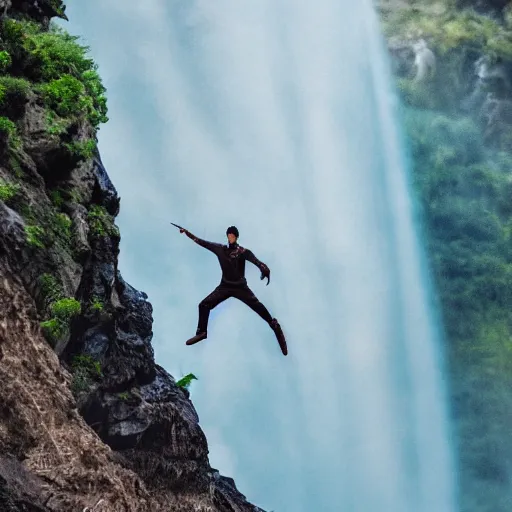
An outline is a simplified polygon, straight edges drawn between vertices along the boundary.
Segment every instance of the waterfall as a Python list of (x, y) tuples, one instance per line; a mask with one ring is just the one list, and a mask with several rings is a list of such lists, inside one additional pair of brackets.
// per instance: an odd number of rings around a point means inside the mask
[[(455, 477), (444, 384), (442, 346), (409, 183), (409, 169), (395, 113), (396, 104), (377, 17), (371, 1), (329, 0), (199, 0), (147, 1), (144, 5), (118, 6), (116, 24), (133, 29), (116, 37), (136, 71), (145, 103), (151, 106), (144, 125), (133, 131), (142, 138), (149, 132), (147, 145), (122, 151), (137, 151), (144, 166), (129, 174), (129, 157), (119, 177), (112, 176), (123, 197), (121, 227), (127, 240), (121, 250), (120, 267), (132, 265), (135, 285), (144, 274), (144, 287), (155, 307), (155, 349), (158, 362), (174, 374), (191, 371), (200, 378), (192, 386), (192, 398), (209, 441), (211, 465), (234, 479), (249, 501), (278, 512), (456, 512)], [(234, 223), (240, 231), (240, 242), (271, 268), (270, 286), (263, 286), (257, 270), (249, 264), (246, 273), (251, 289), (281, 323), (289, 341), (289, 357), (283, 357), (271, 329), (247, 307), (231, 298), (211, 313), (208, 340), (189, 348), (183, 342), (196, 332), (198, 303), (220, 282), (220, 272), (214, 256), (168, 226), (168, 220), (185, 226), (202, 239), (224, 242), (226, 228)], [(112, 145), (122, 128), (111, 112)], [(142, 261), (162, 270), (154, 273), (141, 269)], [(118, 113), (129, 117), (130, 103), (127, 99)], [(109, 94), (135, 86), (133, 79)], [(131, 251), (145, 251), (136, 265)], [(103, 156), (108, 161), (109, 143), (104, 142)], [(142, 219), (138, 213), (146, 207), (150, 213)]]

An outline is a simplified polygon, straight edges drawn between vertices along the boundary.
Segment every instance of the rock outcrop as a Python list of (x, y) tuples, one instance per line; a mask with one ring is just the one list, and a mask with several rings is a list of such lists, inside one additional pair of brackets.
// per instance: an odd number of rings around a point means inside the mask
[[(115, 222), (121, 202), (95, 148), (95, 127), (91, 116), (102, 110), (95, 72), (84, 59), (84, 69), (58, 72), (59, 59), (70, 55), (51, 51), (59, 45), (77, 45), (61, 34), (44, 40), (52, 16), (66, 17), (61, 0), (2, 0), (0, 6), (3, 18), (0, 60), (5, 75), (0, 77), (0, 84), (18, 103), (0, 100), (1, 157), (0, 162), (0, 503), (1, 511), (68, 512), (152, 511), (256, 512), (262, 510), (246, 501), (232, 479), (220, 475), (208, 462), (208, 444), (188, 392), (154, 360), (152, 344), (152, 307), (147, 297), (124, 280), (118, 268), (120, 234)], [(39, 37), (52, 59), (43, 60), (30, 44), (30, 37)], [(25, 32), (26, 20), (39, 24), (41, 35)]]

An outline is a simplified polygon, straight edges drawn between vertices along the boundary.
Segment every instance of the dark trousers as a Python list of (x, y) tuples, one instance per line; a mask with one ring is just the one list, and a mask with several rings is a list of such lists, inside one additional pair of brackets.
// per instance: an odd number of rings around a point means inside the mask
[(269, 323), (272, 321), (272, 317), (267, 309), (257, 298), (248, 286), (234, 287), (221, 284), (212, 292), (199, 303), (199, 317), (198, 326), (196, 334), (207, 332), (207, 328), (210, 311), (222, 302), (229, 298), (234, 297), (246, 304), (262, 318)]

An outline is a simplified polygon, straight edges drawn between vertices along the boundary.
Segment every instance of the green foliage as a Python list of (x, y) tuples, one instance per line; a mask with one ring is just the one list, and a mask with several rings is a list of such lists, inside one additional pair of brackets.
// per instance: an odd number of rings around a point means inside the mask
[(71, 238), (71, 232), (72, 220), (67, 214), (63, 213), (57, 213), (54, 217), (54, 230), (56, 231), (57, 235), (64, 239), (65, 241), (69, 241)]
[(52, 25), (50, 31), (44, 31), (35, 23), (10, 19), (4, 21), (2, 28), (3, 43), (6, 51), (10, 53), (17, 68), (22, 68), (29, 78), (41, 84), (38, 88), (49, 108), (62, 117), (86, 117), (95, 128), (108, 121), (105, 89), (97, 71), (97, 67), (93, 60), (88, 57), (89, 48), (78, 43), (78, 37), (72, 36), (56, 25)]
[(46, 321), (41, 322), (41, 326), (43, 330), (43, 334), (52, 347), (55, 347), (56, 343), (66, 334), (67, 330), (66, 324), (57, 318), (53, 318)]
[[(465, 166), (479, 162), (486, 156), (482, 140), (481, 132), (471, 118), (453, 118), (443, 114), (407, 108), (403, 112), (403, 120), (407, 132), (410, 136), (409, 142), (411, 146), (413, 159), (416, 165), (425, 171), (434, 169), (438, 172), (452, 174), (451, 165)], [(427, 175), (423, 171), (422, 176)]]
[(93, 139), (88, 139), (88, 140), (77, 142), (79, 141), (72, 141), (74, 142), (64, 144), (70, 153), (72, 155), (77, 157), (81, 160), (87, 160), (93, 157), (97, 147), (96, 141)]
[(468, 9), (462, 10), (445, 3), (445, 8), (435, 12), (434, 10), (427, 12), (425, 7), (413, 6), (391, 10), (383, 25), (384, 31), (387, 36), (416, 39), (422, 37), (431, 41), (432, 46), (438, 54), (444, 55), (463, 46), (480, 50), (489, 55), (495, 57), (512, 58), (512, 27), (502, 25), (497, 21)]
[(16, 125), (12, 121), (5, 117), (0, 117), (0, 138), (9, 146), (14, 149), (19, 148), (21, 144), (21, 141), (18, 135)]
[(9, 158), (9, 164), (13, 172), (16, 177), (21, 179), (22, 178), (24, 174), (19, 161), (13, 154)]
[(50, 198), (52, 202), (57, 208), (61, 208), (64, 203), (64, 199), (60, 190), (52, 190), (50, 194)]
[(84, 368), (94, 377), (101, 377), (102, 373), (101, 366), (99, 362), (88, 355), (82, 355), (78, 355), (73, 358), (72, 367), (75, 371), (80, 368)]
[(196, 376), (194, 374), (190, 373), (178, 380), (176, 383), (177, 386), (183, 388), (188, 389), (193, 379), (194, 380), (198, 380)]
[(101, 123), (105, 123), (108, 121), (107, 112), (108, 112), (106, 96), (105, 97), (106, 90), (102, 84), (102, 82), (96, 69), (91, 69), (91, 70), (84, 72), (81, 77), (89, 96), (92, 100), (92, 104), (88, 105), (88, 115), (92, 125), (96, 127)]
[(77, 189), (72, 189), (74, 190), (69, 191), (69, 196), (72, 202), (75, 203), (80, 203), (85, 200), (84, 199), (81, 194)]
[(42, 89), (44, 95), (50, 106), (63, 116), (76, 116), (85, 114), (94, 127), (107, 121), (107, 108), (105, 94), (105, 89), (97, 72), (97, 68), (92, 59), (87, 57), (88, 48), (77, 43), (78, 37), (72, 36), (56, 26), (51, 32), (38, 34), (28, 39), (25, 45), (31, 56), (39, 65), (42, 79), (48, 82)]
[(61, 339), (68, 333), (71, 319), (81, 313), (81, 304), (74, 298), (61, 297), (63, 292), (62, 287), (56, 278), (52, 274), (44, 273), (39, 280), (45, 304), (50, 310), (53, 317), (41, 323), (45, 337), (53, 347)]
[(65, 321), (69, 321), (73, 317), (78, 315), (81, 311), (81, 306), (80, 302), (73, 298), (63, 298), (51, 304), (51, 309), (54, 316), (59, 319)]
[(53, 109), (56, 114), (63, 117), (71, 117), (78, 116), (86, 113), (91, 99), (85, 96), (85, 88), (82, 82), (70, 75), (64, 75), (45, 84), (40, 87), (45, 103), (49, 108)]
[(113, 217), (110, 215), (104, 207), (97, 205), (93, 205), (88, 213), (88, 218), (91, 231), (94, 235), (101, 237), (108, 236), (119, 236), (118, 228), (115, 226)]
[(46, 129), (49, 134), (59, 136), (66, 133), (71, 123), (69, 119), (62, 118), (56, 114), (53, 110), (48, 110), (46, 117)]
[(94, 311), (99, 312), (103, 310), (104, 306), (103, 301), (102, 301), (97, 297), (93, 297), (91, 300), (90, 305), (90, 309)]
[(102, 376), (101, 366), (99, 362), (88, 355), (78, 355), (73, 358), (72, 365), (73, 377), (72, 386), (72, 390), (74, 394), (87, 391), (95, 381), (98, 381)]
[(117, 396), (122, 400), (128, 400), (130, 395), (129, 394), (129, 393), (125, 391), (125, 392), (118, 393)]
[(20, 185), (16, 183), (9, 182), (2, 179), (0, 179), (0, 200), (5, 202), (9, 204), (18, 194), (20, 189)]
[(26, 225), (24, 229), (25, 231), (27, 243), (32, 246), (43, 249), (45, 248), (44, 242), (43, 242), (42, 238), (45, 234), (45, 230), (41, 227), (36, 225)]
[(39, 30), (33, 34), (28, 33), (24, 40), (23, 46), (27, 51), (33, 64), (37, 69), (42, 79), (47, 81), (56, 79), (63, 75), (70, 74), (80, 77), (85, 72), (96, 68), (92, 59), (87, 57), (88, 47), (78, 44), (79, 37), (70, 35), (63, 29), (56, 25), (52, 25), (51, 29), (47, 32)]
[(11, 60), (11, 65), (28, 58), (29, 55), (24, 46), (25, 41), (29, 38), (34, 36), (40, 32), (41, 28), (37, 23), (26, 20), (17, 20), (9, 18), (4, 19), (1, 27), (2, 45), (6, 51), (10, 54)]
[(10, 67), (12, 63), (12, 59), (10, 55), (7, 51), (0, 51), (0, 73), (3, 73)]
[(58, 300), (62, 295), (62, 288), (56, 277), (49, 273), (45, 273), (39, 277), (39, 281), (44, 299), (47, 305)]
[(512, 184), (509, 175), (512, 156), (501, 153), (491, 153), (484, 150), (478, 128), (469, 118), (451, 118), (444, 115), (409, 109), (403, 114), (412, 152), (415, 186), (421, 202), (429, 251), (441, 300), (446, 330), (453, 350), (460, 344), (470, 349), (484, 346), (497, 357), (504, 358), (503, 364), (512, 366), (511, 353), (496, 341), (496, 330), (492, 335), (482, 334), (490, 332), (489, 322), (499, 326), (508, 325), (512, 300), (512, 251), (509, 244), (512, 225), (512, 206), (510, 202)]
[(0, 105), (4, 105), (14, 103), (18, 104), (23, 103), (27, 100), (31, 87), (29, 80), (10, 76), (0, 76)]
[[(457, 419), (456, 425), (460, 450), (461, 474), (466, 481), (463, 486), (466, 490), (476, 483), (501, 485), (500, 469), (505, 459), (496, 455), (509, 435), (508, 417), (512, 402), (509, 389), (512, 384), (512, 204), (512, 182), (510, 175), (512, 155), (483, 149), (477, 126), (469, 119), (407, 109), (404, 118), (412, 154), (414, 183), (422, 208), (425, 237), (442, 313), (442, 320), (448, 343), (448, 351)], [(496, 499), (486, 489), (480, 493), (492, 510), (498, 509)], [(481, 467), (488, 467), (489, 454), (493, 454), (493, 473), (480, 478)]]

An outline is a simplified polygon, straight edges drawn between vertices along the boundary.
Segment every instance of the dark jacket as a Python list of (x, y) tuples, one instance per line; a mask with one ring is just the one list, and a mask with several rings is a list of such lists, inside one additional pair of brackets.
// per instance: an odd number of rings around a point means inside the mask
[(186, 235), (198, 244), (214, 253), (218, 258), (222, 272), (221, 284), (232, 286), (243, 286), (247, 285), (247, 281), (245, 277), (245, 262), (249, 261), (259, 268), (263, 275), (267, 277), (270, 273), (269, 267), (256, 258), (252, 251), (241, 246), (236, 243), (227, 245), (202, 240), (186, 230)]

